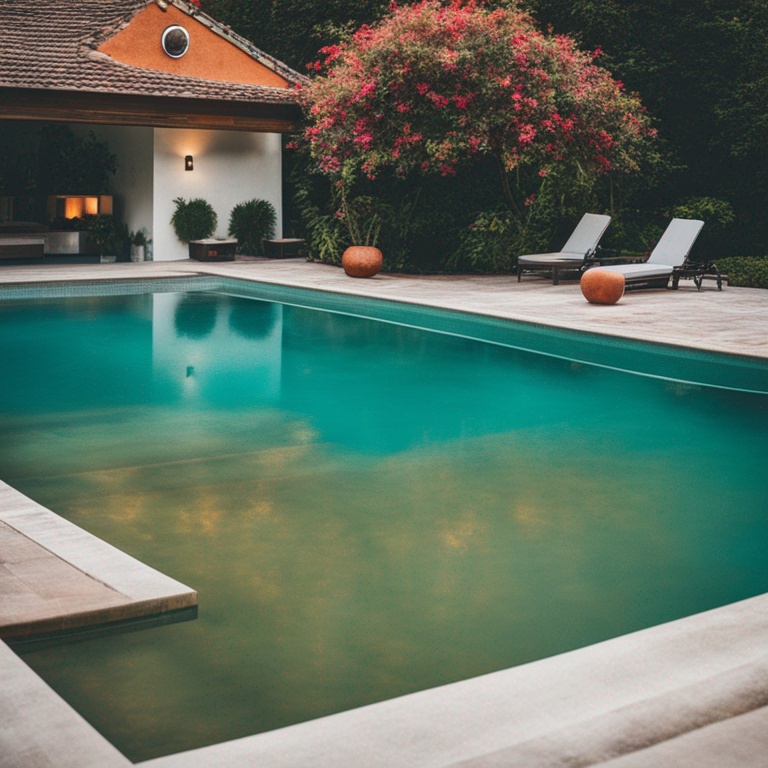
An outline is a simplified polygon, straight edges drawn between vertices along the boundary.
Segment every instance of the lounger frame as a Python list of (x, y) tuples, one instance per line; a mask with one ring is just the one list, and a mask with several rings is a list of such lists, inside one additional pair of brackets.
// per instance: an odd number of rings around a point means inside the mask
[[(586, 213), (578, 223), (568, 240), (560, 251), (546, 254), (526, 254), (519, 257), (517, 263), (517, 281), (521, 282), (522, 271), (531, 272), (551, 272), (553, 285), (558, 285), (561, 271), (570, 271), (580, 272), (585, 264), (593, 258), (600, 239), (610, 223), (612, 217), (601, 214)], [(521, 263), (521, 259), (525, 259), (526, 263)]]

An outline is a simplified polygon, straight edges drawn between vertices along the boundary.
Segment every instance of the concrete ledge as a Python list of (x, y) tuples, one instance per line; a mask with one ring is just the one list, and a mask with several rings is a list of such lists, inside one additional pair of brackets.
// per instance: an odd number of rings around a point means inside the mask
[(162, 574), (69, 522), (0, 481), (0, 592), (4, 596), (0, 608), (0, 637), (7, 640), (17, 640), (36, 635), (149, 616), (197, 605), (197, 592)]
[(78, 714), (46, 685), (33, 671), (0, 641), (0, 764), (5, 768), (125, 768), (133, 764), (114, 748)]
[(768, 709), (763, 708), (738, 717), (712, 725), (644, 750), (601, 764), (600, 768), (686, 768), (765, 768), (768, 751)]

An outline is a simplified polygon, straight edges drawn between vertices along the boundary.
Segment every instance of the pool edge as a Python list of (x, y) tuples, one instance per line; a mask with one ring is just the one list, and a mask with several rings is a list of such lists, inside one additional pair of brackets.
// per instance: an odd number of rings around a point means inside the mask
[(155, 615), (197, 605), (197, 593), (185, 585), (163, 574), (52, 512), (0, 479), (0, 523), (6, 527), (6, 537), (21, 536), (10, 542), (20, 554), (3, 563), (7, 578), (13, 578), (17, 585), (14, 604), (7, 603), (4, 611), (0, 612), (0, 638), (16, 641), (37, 635)]

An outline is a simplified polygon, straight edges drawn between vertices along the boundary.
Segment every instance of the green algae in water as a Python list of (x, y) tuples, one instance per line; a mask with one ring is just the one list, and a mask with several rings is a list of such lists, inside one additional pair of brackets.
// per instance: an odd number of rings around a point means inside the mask
[(765, 460), (766, 398), (628, 375), (438, 334), (293, 307), (209, 293), (6, 303), (2, 308), (0, 396), (0, 477), (59, 514), (199, 591), (199, 618), (193, 622), (61, 646), (25, 655), (25, 661), (134, 762), (267, 730), (533, 660), (764, 592), (768, 587)]

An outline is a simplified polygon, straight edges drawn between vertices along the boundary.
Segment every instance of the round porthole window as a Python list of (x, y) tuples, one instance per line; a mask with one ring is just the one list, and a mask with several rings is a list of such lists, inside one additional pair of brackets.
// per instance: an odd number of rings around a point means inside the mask
[(162, 35), (162, 46), (165, 53), (172, 58), (180, 58), (188, 51), (190, 39), (187, 30), (177, 25), (173, 25), (166, 28)]

